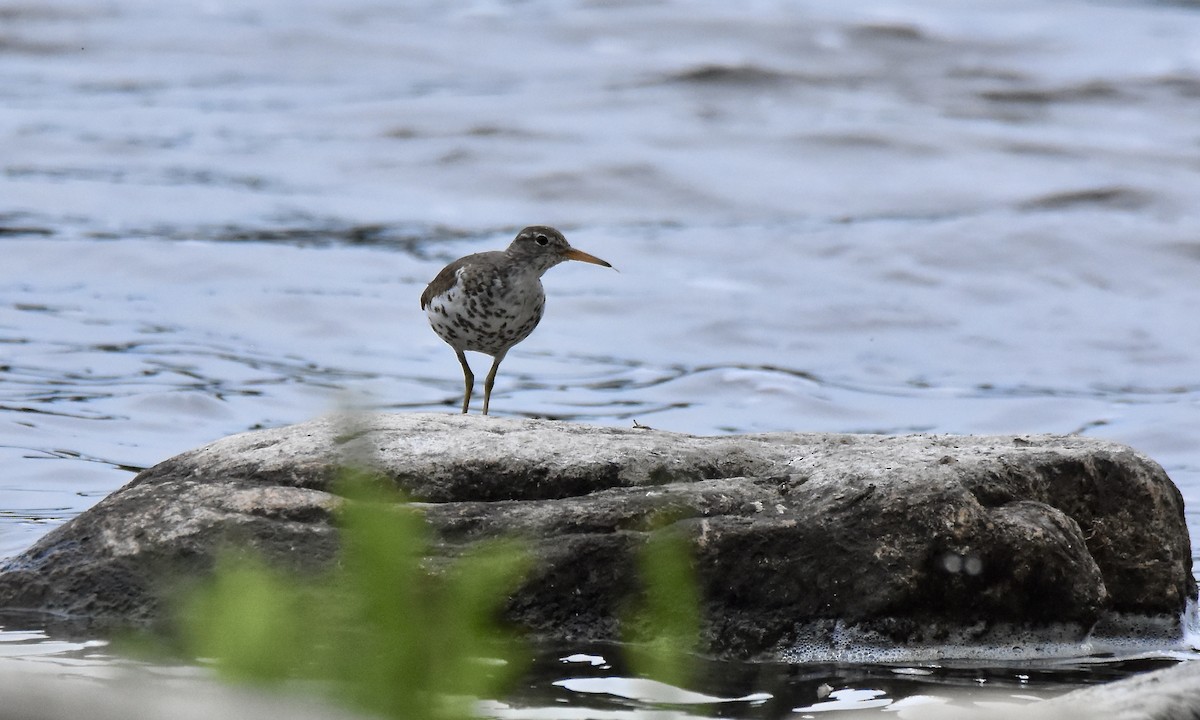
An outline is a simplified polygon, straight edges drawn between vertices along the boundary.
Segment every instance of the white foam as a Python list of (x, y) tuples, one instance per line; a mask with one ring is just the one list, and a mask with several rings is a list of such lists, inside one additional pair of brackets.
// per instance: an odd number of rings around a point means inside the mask
[(939, 634), (943, 639), (937, 642), (900, 643), (878, 632), (841, 621), (811, 623), (798, 631), (796, 642), (780, 655), (785, 661), (798, 663), (837, 662), (879, 664), (966, 660), (994, 662), (1075, 658), (1103, 655), (1105, 663), (1117, 658), (1150, 657), (1200, 658), (1200, 637), (1196, 603), (1189, 603), (1186, 612), (1179, 619), (1126, 615), (1109, 615), (1089, 630), (1069, 623), (1030, 628), (1004, 623), (970, 626)]
[(1185, 612), (1182, 619), (1183, 637), (1183, 644), (1189, 648), (1196, 651), (1200, 651), (1200, 609), (1194, 599), (1189, 599)]

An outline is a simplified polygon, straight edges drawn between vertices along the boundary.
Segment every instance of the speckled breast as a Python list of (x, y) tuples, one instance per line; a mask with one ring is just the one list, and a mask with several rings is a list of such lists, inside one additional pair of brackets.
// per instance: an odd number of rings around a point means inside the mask
[(431, 299), (426, 309), (431, 326), (438, 335), (455, 349), (476, 351), (495, 356), (507, 350), (527, 337), (541, 320), (544, 310), (545, 297), (539, 278), (519, 278), (501, 273), (472, 273), (459, 269), (457, 280), (451, 288)]

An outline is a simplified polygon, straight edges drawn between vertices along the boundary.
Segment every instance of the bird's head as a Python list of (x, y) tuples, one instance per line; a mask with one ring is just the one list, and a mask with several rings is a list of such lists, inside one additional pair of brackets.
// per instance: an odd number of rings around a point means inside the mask
[(566, 260), (575, 260), (610, 267), (609, 263), (583, 251), (573, 248), (558, 229), (547, 226), (530, 226), (522, 230), (505, 251), (508, 256), (516, 260), (528, 262), (537, 268), (540, 273)]

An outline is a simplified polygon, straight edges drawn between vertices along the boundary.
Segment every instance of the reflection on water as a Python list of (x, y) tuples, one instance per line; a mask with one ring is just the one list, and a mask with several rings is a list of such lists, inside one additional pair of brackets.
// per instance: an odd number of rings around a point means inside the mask
[[(619, 649), (607, 645), (569, 653), (553, 648), (540, 648), (524, 683), (508, 697), (480, 701), (479, 715), (510, 720), (548, 720), (565, 717), (621, 718), (672, 717), (784, 718), (799, 713), (885, 709), (892, 713), (936, 706), (964, 711), (984, 705), (1013, 710), (1072, 688), (1107, 681), (1173, 664), (1170, 656), (1031, 661), (994, 667), (978, 663), (810, 664), (701, 662), (696, 684), (703, 692), (632, 677), (621, 663)], [(88, 697), (99, 715), (101, 709), (128, 704), (135, 717), (146, 716), (151, 704), (134, 702), (146, 692), (169, 687), (175, 700), (191, 702), (197, 708), (247, 699), (220, 687), (205, 667), (151, 664), (119, 658), (98, 642), (74, 643), (49, 639), (37, 632), (0, 631), (0, 675), (6, 679), (6, 703), (48, 691), (41, 679), (53, 678), (61, 707), (70, 707)]]
[(897, 711), (932, 704), (967, 710), (985, 702), (1015, 709), (1036, 700), (1057, 695), (1067, 689), (1110, 680), (1173, 664), (1171, 656), (1031, 661), (1019, 664), (957, 663), (953, 661), (891, 664), (813, 663), (809, 664), (702, 662), (697, 685), (705, 688), (703, 694), (627, 676), (621, 666), (619, 648), (601, 647), (566, 655), (547, 652), (540, 655), (526, 687), (503, 701), (483, 704), (486, 716), (536, 720), (587, 707), (578, 717), (632, 717), (635, 711), (675, 712), (684, 717), (777, 718), (800, 712), (882, 709)]

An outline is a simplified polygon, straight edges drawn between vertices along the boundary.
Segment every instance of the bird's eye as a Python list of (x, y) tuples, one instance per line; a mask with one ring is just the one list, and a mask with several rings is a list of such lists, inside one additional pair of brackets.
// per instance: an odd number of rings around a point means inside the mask
[(539, 234), (535, 236), (535, 242), (540, 246), (546, 246), (549, 242), (548, 237), (544, 234)]

